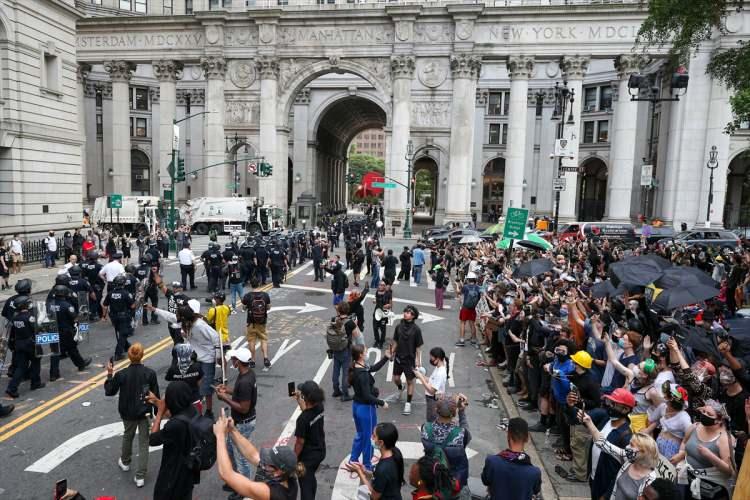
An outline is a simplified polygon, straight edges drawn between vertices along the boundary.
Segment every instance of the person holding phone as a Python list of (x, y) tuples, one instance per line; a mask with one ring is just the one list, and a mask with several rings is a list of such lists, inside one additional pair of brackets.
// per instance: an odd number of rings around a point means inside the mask
[[(256, 426), (257, 385), (255, 373), (250, 367), (251, 352), (245, 347), (228, 351), (226, 356), (232, 367), (239, 371), (239, 374), (233, 388), (229, 388), (224, 384), (217, 387), (217, 396), (219, 400), (225, 403), (230, 407), (231, 415), (236, 431), (245, 438), (249, 440)], [(236, 446), (235, 447), (229, 438), (226, 445), (230, 455), (233, 469), (247, 478), (253, 477), (252, 465)], [(243, 498), (235, 493), (229, 498)]]

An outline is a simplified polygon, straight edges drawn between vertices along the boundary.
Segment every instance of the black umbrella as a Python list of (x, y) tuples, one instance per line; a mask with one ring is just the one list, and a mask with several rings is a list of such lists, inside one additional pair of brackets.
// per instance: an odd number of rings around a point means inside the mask
[(631, 293), (643, 293), (643, 287), (636, 285), (626, 285), (625, 283), (621, 283), (616, 288), (610, 279), (595, 284), (592, 288), (592, 293), (594, 298), (609, 297), (615, 297), (624, 295), (626, 292)]
[(652, 283), (663, 275), (666, 270), (673, 266), (668, 260), (653, 254), (647, 254), (626, 258), (609, 266), (609, 276), (612, 281), (613, 285), (618, 286), (621, 282), (630, 285), (645, 286)]
[(674, 266), (664, 271), (664, 274), (658, 279), (654, 281), (654, 285), (658, 288), (667, 289), (682, 287), (690, 287), (698, 285), (702, 285), (710, 287), (717, 287), (717, 283), (705, 272), (695, 267), (687, 266)]
[(515, 278), (520, 278), (533, 277), (550, 271), (553, 267), (553, 262), (547, 258), (540, 258), (528, 261), (521, 264), (514, 270), (512, 276)]
[(661, 289), (653, 285), (646, 287), (646, 294), (651, 303), (652, 307), (666, 311), (678, 308), (679, 307), (702, 302), (718, 295), (719, 291), (716, 287), (700, 284), (696, 284), (685, 287), (678, 287), (667, 289)]
[(682, 330), (681, 334), (684, 339), (681, 342), (690, 347), (695, 351), (699, 351), (712, 356), (716, 359), (722, 359), (722, 355), (718, 349), (717, 335), (713, 332), (709, 332), (703, 328), (692, 326), (681, 326)]

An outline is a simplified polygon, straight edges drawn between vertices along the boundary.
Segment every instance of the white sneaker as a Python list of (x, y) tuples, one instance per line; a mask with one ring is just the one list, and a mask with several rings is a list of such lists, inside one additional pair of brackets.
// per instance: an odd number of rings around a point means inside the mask
[(126, 472), (130, 470), (130, 465), (127, 465), (123, 463), (121, 458), (118, 458), (118, 466), (119, 466), (121, 470)]
[(145, 481), (144, 479), (135, 477), (134, 480), (135, 483), (138, 488), (140, 488), (144, 487), (145, 483)]
[(409, 402), (407, 402), (404, 404), (404, 408), (402, 412), (402, 415), (410, 415), (411, 413), (411, 403)]

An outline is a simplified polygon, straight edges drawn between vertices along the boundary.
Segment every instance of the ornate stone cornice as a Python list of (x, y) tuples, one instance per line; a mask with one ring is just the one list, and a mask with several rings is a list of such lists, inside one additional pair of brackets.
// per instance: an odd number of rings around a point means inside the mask
[(88, 75), (92, 68), (91, 64), (85, 63), (78, 63), (77, 68), (77, 83), (81, 84), (84, 83), (88, 76)]
[(576, 55), (572, 56), (562, 56), (559, 63), (563, 78), (568, 81), (573, 80), (579, 80), (584, 78), (587, 72), (590, 62), (590, 56), (585, 56)]
[(628, 78), (631, 73), (639, 72), (642, 69), (647, 65), (650, 59), (647, 57), (640, 54), (622, 54), (624, 55), (617, 56), (614, 61), (614, 65), (620, 79)]
[(414, 57), (409, 55), (393, 55), (391, 58), (391, 71), (393, 79), (400, 78), (412, 78), (416, 67), (416, 62)]
[(510, 79), (528, 79), (533, 74), (534, 66), (534, 57), (532, 56), (518, 55), (520, 56), (508, 56), (507, 68)]
[(226, 75), (227, 65), (225, 58), (218, 56), (201, 57), (200, 64), (207, 80), (224, 80)]
[(482, 106), (486, 105), (488, 101), (489, 91), (488, 89), (480, 89), (479, 87), (476, 91), (475, 101), (477, 106)]
[(168, 60), (161, 59), (152, 62), (152, 66), (155, 77), (160, 81), (169, 82), (173, 82), (182, 78), (184, 64), (180, 61)]
[(117, 61), (108, 61), (104, 63), (104, 68), (110, 75), (111, 81), (127, 82), (131, 79), (133, 71), (136, 69), (136, 64), (126, 61), (121, 60)]
[(185, 105), (187, 101), (187, 97), (189, 96), (191, 105), (196, 105), (201, 106), (205, 104), (205, 93), (204, 89), (177, 89), (176, 94), (176, 103), (179, 105)]
[(305, 88), (302, 89), (296, 94), (294, 104), (305, 105), (310, 103), (310, 89)]
[(255, 58), (255, 63), (256, 69), (259, 74), (261, 79), (269, 79), (278, 80), (280, 69), (279, 59), (271, 56), (259, 56)]
[(478, 78), (481, 70), (481, 57), (472, 54), (459, 53), (450, 56), (450, 67), (454, 79), (459, 78)]

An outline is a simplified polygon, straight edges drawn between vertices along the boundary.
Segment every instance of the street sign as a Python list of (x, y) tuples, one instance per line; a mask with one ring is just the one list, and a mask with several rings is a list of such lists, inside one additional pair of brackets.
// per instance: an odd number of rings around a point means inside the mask
[(573, 173), (582, 173), (584, 168), (580, 167), (568, 166), (561, 166), (557, 169), (562, 173), (570, 172)]
[(574, 136), (570, 138), (563, 138), (555, 140), (554, 157), (564, 157), (571, 158), (576, 156), (577, 146), (577, 140)]
[(180, 132), (179, 126), (175, 124), (174, 126), (173, 124), (173, 144), (172, 149), (175, 150), (179, 150)]
[(553, 190), (556, 191), (565, 191), (566, 187), (566, 179), (561, 177), (562, 178), (554, 178), (553, 181)]
[(640, 185), (646, 187), (650, 187), (652, 182), (653, 172), (653, 165), (642, 165), (641, 170)]
[(390, 182), (372, 182), (371, 185), (373, 188), (392, 189), (396, 188), (396, 183)]
[(118, 209), (122, 208), (122, 195), (118, 194), (112, 194), (108, 196), (108, 208), (114, 209)]
[(251, 174), (255, 174), (257, 171), (257, 167), (256, 163), (252, 162), (251, 162), (247, 164), (247, 172)]
[(171, 183), (162, 183), (162, 187), (165, 188), (169, 188), (171, 187)]
[(523, 238), (525, 231), (529, 210), (524, 208), (516, 208), (510, 207), (507, 212), (505, 220), (503, 235), (504, 238), (519, 239)]

